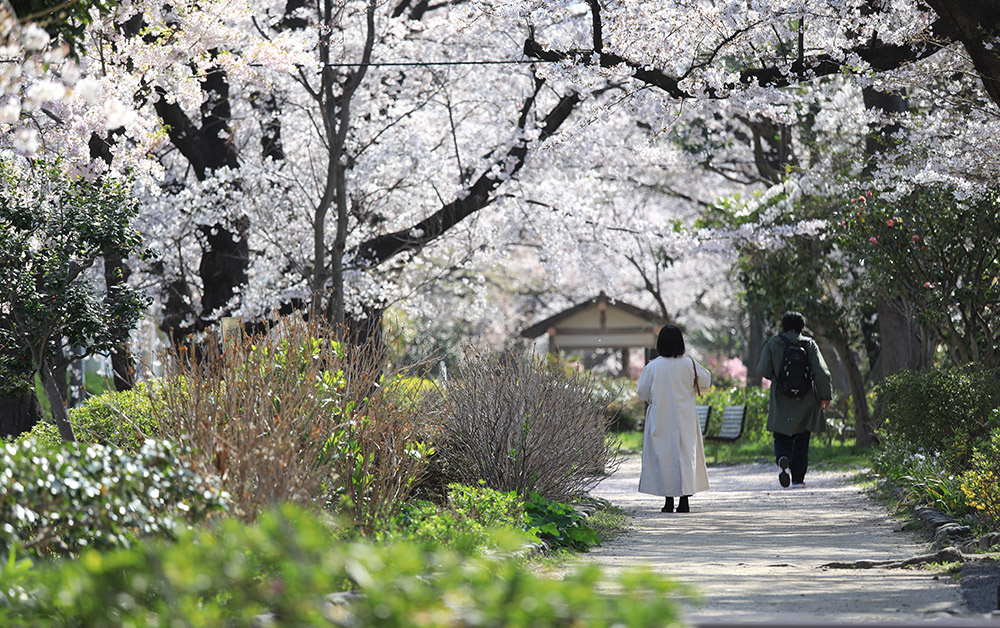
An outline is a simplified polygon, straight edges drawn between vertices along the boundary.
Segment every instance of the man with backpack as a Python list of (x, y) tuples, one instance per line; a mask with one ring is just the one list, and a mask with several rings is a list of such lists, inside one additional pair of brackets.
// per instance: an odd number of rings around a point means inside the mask
[(782, 318), (782, 333), (769, 339), (764, 345), (758, 367), (760, 374), (771, 381), (769, 412), (766, 428), (773, 433), (775, 456), (779, 469), (779, 483), (783, 487), (803, 488), (808, 463), (810, 433), (826, 431), (824, 410), (829, 409), (832, 392), (829, 370), (815, 341), (801, 334), (805, 324), (802, 314), (790, 310)]

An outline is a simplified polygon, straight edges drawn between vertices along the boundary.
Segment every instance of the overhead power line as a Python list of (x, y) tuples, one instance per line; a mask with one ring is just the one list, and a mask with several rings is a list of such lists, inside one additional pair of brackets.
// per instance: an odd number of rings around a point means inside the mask
[(325, 67), (382, 67), (405, 66), (452, 66), (475, 65), (495, 65), (518, 64), (551, 63), (559, 62), (554, 60), (534, 60), (477, 60), (455, 61), (434, 61), (422, 62), (418, 61), (406, 62), (380, 62), (358, 63), (327, 63)]

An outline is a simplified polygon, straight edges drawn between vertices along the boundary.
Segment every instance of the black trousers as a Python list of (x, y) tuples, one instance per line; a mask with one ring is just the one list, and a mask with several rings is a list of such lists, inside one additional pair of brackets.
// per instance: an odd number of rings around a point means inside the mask
[(775, 456), (776, 463), (783, 456), (788, 458), (792, 484), (799, 484), (803, 482), (808, 466), (808, 460), (809, 442), (811, 434), (808, 430), (791, 436), (773, 432)]

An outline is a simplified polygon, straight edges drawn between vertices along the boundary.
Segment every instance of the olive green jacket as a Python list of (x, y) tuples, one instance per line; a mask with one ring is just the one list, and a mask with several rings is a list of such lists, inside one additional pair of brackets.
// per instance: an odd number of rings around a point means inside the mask
[(826, 419), (819, 401), (832, 399), (832, 390), (829, 370), (816, 343), (812, 338), (800, 335), (795, 332), (786, 332), (782, 334), (788, 340), (805, 342), (813, 378), (813, 389), (801, 398), (788, 397), (781, 393), (775, 380), (781, 366), (785, 346), (776, 335), (768, 340), (764, 345), (758, 367), (760, 374), (771, 381), (767, 430), (791, 436), (805, 431), (814, 432), (826, 432)]

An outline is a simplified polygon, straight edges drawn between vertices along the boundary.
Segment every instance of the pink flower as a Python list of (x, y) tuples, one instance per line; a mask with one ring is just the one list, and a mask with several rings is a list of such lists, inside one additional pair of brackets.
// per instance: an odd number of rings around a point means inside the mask
[(914, 242), (918, 242), (919, 240), (919, 236), (917, 235), (913, 235), (911, 239)]
[(925, 282), (923, 285), (923, 287), (928, 288), (932, 287), (931, 286), (930, 282)]
[(890, 219), (886, 220), (886, 225), (890, 227), (891, 227), (895, 224), (894, 223), (893, 219)]
[(877, 238), (873, 236), (869, 238), (869, 242), (872, 244), (876, 244), (877, 242)]

